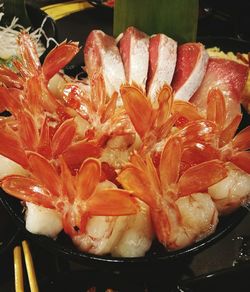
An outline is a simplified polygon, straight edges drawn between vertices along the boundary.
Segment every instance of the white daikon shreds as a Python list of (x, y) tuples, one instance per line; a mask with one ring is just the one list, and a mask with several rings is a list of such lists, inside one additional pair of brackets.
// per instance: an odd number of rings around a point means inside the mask
[[(31, 27), (25, 28), (22, 25), (18, 24), (18, 18), (16, 17), (13, 18), (9, 26), (3, 27), (5, 26), (0, 26), (0, 58), (6, 60), (14, 56), (18, 56), (18, 50), (17, 39), (19, 32), (23, 30), (28, 31), (35, 42), (37, 47), (38, 55), (41, 56), (45, 50), (49, 47), (50, 42), (57, 44), (56, 39), (47, 36), (43, 28), (45, 24), (49, 17), (50, 16), (46, 16), (42, 22), (40, 27), (33, 31), (31, 31)], [(46, 39), (46, 43), (45, 47), (41, 40), (42, 35)], [(0, 11), (0, 22), (5, 13), (1, 12)], [(0, 7), (1, 8), (3, 7), (3, 3)]]

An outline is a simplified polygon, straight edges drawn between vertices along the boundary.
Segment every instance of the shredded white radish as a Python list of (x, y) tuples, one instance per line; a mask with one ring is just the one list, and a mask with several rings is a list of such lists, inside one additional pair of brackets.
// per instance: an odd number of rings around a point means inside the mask
[[(25, 28), (22, 25), (18, 24), (18, 18), (16, 17), (13, 18), (9, 26), (3, 27), (5, 26), (0, 26), (0, 48), (1, 46), (0, 54), (0, 58), (7, 60), (8, 59), (13, 56), (17, 56), (18, 54), (17, 38), (19, 33), (21, 30), (25, 30), (29, 32), (31, 36), (34, 40), (37, 46), (38, 55), (41, 56), (45, 50), (49, 47), (51, 41), (57, 44), (56, 40), (54, 38), (48, 37), (47, 37), (46, 33), (43, 28), (45, 24), (49, 17), (50, 16), (46, 16), (41, 24), (41, 26), (35, 30), (31, 32), (31, 27)], [(46, 42), (46, 46), (43, 45), (41, 41), (41, 40), (42, 35), (45, 38)], [(0, 22), (5, 13), (1, 12), (0, 11)], [(1, 8), (3, 7), (3, 3), (0, 7)]]

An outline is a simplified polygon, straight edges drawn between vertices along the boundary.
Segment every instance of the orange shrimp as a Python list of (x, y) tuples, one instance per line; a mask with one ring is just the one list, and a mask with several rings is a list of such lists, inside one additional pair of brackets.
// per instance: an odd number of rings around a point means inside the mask
[(181, 172), (183, 172), (191, 166), (215, 159), (221, 160), (224, 164), (228, 172), (227, 177), (209, 187), (208, 192), (215, 203), (220, 214), (226, 214), (231, 212), (240, 206), (249, 202), (250, 182), (250, 153), (247, 151), (250, 147), (250, 128), (249, 126), (237, 134), (235, 134), (242, 118), (241, 115), (236, 115), (232, 121), (226, 126), (226, 110), (225, 99), (222, 93), (219, 89), (213, 89), (209, 91), (207, 102), (207, 121), (214, 123), (215, 129), (213, 138), (207, 141), (200, 141), (189, 144), (183, 152), (182, 159), (182, 168)]
[(207, 118), (215, 123), (217, 127), (217, 134), (215, 146), (207, 150), (208, 154), (214, 153), (220, 160), (224, 162), (228, 172), (228, 174), (226, 178), (208, 188), (208, 192), (214, 201), (220, 214), (225, 214), (230, 213), (240, 206), (249, 202), (250, 184), (250, 153), (246, 150), (250, 150), (250, 125), (235, 135), (240, 123), (242, 117), (240, 114), (235, 116), (230, 123), (226, 126), (226, 110), (225, 99), (222, 93), (219, 89), (211, 89), (208, 95), (207, 104)]
[(90, 92), (84, 91), (79, 83), (70, 83), (65, 86), (63, 97), (65, 104), (73, 108), (88, 122), (88, 126), (86, 127), (85, 136), (88, 140), (95, 140), (97, 144), (101, 145), (106, 142), (107, 139), (113, 135), (126, 135), (133, 132), (133, 128), (125, 112), (121, 107), (117, 108), (117, 101), (118, 93), (114, 92), (110, 99), (108, 98), (103, 77), (101, 74), (94, 74), (90, 80)]
[(90, 91), (86, 93), (80, 82), (69, 83), (65, 86), (64, 91), (63, 98), (66, 105), (72, 107), (81, 117), (85, 122), (81, 130), (82, 139), (100, 148), (100, 157), (106, 178), (115, 182), (116, 173), (115, 170), (121, 168), (123, 164), (127, 162), (130, 153), (134, 148), (135, 142), (136, 142), (134, 129), (130, 121), (128, 116), (123, 108), (117, 106), (117, 100), (118, 94), (115, 92), (110, 99), (107, 94), (103, 77), (101, 74), (93, 74), (90, 80)]
[(111, 189), (107, 188), (99, 190), (97, 187), (100, 181), (101, 173), (100, 162), (92, 157), (83, 162), (77, 174), (73, 176), (70, 171), (63, 158), (61, 156), (59, 160), (60, 172), (44, 157), (34, 152), (29, 152), (27, 158), (33, 177), (26, 177), (15, 175), (4, 178), (1, 184), (2, 188), (8, 193), (17, 198), (29, 202), (48, 208), (56, 209), (62, 215), (64, 231), (71, 236), (78, 235), (84, 233), (88, 221), (91, 216), (114, 216), (135, 214), (137, 210), (136, 200), (131, 196), (131, 192), (119, 189)]
[(140, 137), (142, 142), (142, 146), (140, 151), (147, 153), (146, 152), (152, 151), (156, 143), (159, 142), (168, 136), (173, 126), (177, 120), (178, 116), (177, 114), (171, 115), (171, 112), (173, 100), (172, 88), (167, 85), (163, 86), (158, 95), (158, 107), (159, 108), (155, 109), (151, 103), (149, 98), (144, 94), (142, 90), (135, 85), (121, 85), (120, 91), (124, 106), (129, 117), (136, 131)]
[[(181, 112), (182, 117), (184, 113), (181, 126), (182, 128), (177, 135), (182, 136), (188, 141), (188, 146), (184, 150), (182, 159), (184, 170), (191, 166), (202, 162), (214, 159), (219, 159), (225, 162), (230, 161), (246, 172), (250, 174), (250, 157), (249, 152), (245, 151), (250, 148), (250, 125), (236, 135), (235, 135), (243, 115), (236, 115), (232, 121), (226, 126), (226, 110), (225, 99), (221, 91), (217, 88), (209, 90), (207, 101), (206, 120), (202, 123), (206, 123), (208, 127), (204, 128), (205, 137), (202, 134), (202, 139), (195, 140), (197, 137), (192, 141), (192, 137), (195, 137), (184, 129), (189, 125), (198, 125), (200, 115), (196, 107), (190, 104), (189, 110), (189, 114), (185, 116), (188, 111), (181, 111), (182, 108), (186, 106), (184, 102), (177, 100), (174, 106), (174, 111)], [(207, 130), (209, 128), (211, 129), (210, 133), (213, 134), (209, 136)], [(199, 132), (202, 133), (202, 127)]]
[(219, 182), (210, 186), (208, 189), (208, 193), (211, 197), (215, 203), (220, 215), (228, 214), (232, 212), (241, 206), (247, 205), (249, 204), (250, 188), (250, 175), (241, 169), (235, 166), (235, 164), (229, 163), (225, 163), (226, 167), (228, 171), (227, 177), (223, 179)]
[[(68, 43), (64, 42), (52, 50), (45, 59), (41, 66), (34, 43), (26, 31), (19, 34), (18, 41), (21, 61), (16, 60), (15, 65), (19, 73), (17, 73), (5, 67), (1, 67), (2, 78), (8, 79), (5, 87), (0, 87), (1, 103), (1, 107), (9, 112), (13, 115), (1, 121), (1, 138), (11, 147), (0, 146), (0, 154), (5, 156), (26, 168), (28, 167), (25, 151), (35, 151), (49, 159), (57, 159), (59, 155), (63, 153), (65, 160), (71, 162), (72, 169), (80, 166), (84, 159), (89, 156), (99, 156), (100, 149), (92, 143), (86, 143), (78, 132), (79, 124), (82, 122), (80, 116), (73, 110), (65, 106), (60, 99), (56, 98), (48, 89), (48, 81), (62, 68), (72, 59), (79, 50), (77, 43), (70, 42)], [(81, 155), (76, 167), (75, 157)]]
[(41, 129), (37, 127), (34, 119), (29, 112), (19, 112), (17, 119), (17, 130), (9, 126), (9, 119), (3, 120), (0, 126), (0, 139), (5, 142), (0, 144), (0, 154), (19, 164), (24, 168), (29, 170), (29, 165), (27, 161), (27, 151), (35, 151), (49, 160), (57, 160), (61, 153), (72, 170), (79, 168), (82, 162), (89, 156), (96, 157), (100, 156), (100, 151), (99, 147), (85, 141), (74, 141), (76, 130), (76, 124), (74, 119), (66, 119), (56, 130), (52, 132), (47, 116), (44, 118)]
[[(135, 129), (142, 141), (142, 146), (140, 151), (145, 152), (149, 152), (153, 150), (158, 152), (161, 151), (167, 137), (172, 134), (175, 134), (183, 139), (184, 146), (188, 145), (196, 141), (211, 141), (215, 137), (216, 127), (214, 123), (206, 120), (202, 117), (191, 103), (183, 101), (174, 101), (172, 89), (167, 85), (163, 86), (158, 95), (158, 106), (156, 110), (149, 100), (137, 86), (123, 85), (120, 90), (124, 105), (125, 108), (133, 124)], [(181, 129), (174, 128), (174, 126), (179, 126), (183, 117), (185, 122), (182, 125)], [(139, 108), (141, 112), (137, 112)]]
[(219, 89), (211, 89), (208, 95), (207, 103), (207, 118), (215, 123), (217, 127), (217, 141), (216, 148), (219, 149), (220, 155), (220, 159), (225, 162), (229, 161), (233, 163), (246, 172), (250, 174), (250, 153), (245, 150), (250, 149), (250, 126), (248, 126), (244, 129), (235, 135), (243, 115), (236, 115), (232, 121), (226, 126), (226, 110), (225, 99), (222, 93)]
[[(14, 60), (14, 65), (17, 71), (17, 72), (3, 66), (0, 69), (1, 75), (0, 80), (4, 83), (6, 87), (20, 90), (19, 97), (15, 96), (15, 101), (22, 105), (32, 113), (37, 112), (42, 113), (46, 111), (52, 114), (56, 111), (62, 111), (62, 107), (59, 101), (55, 99), (48, 89), (47, 87), (48, 81), (74, 57), (79, 50), (77, 43), (70, 42), (70, 43), (63, 42), (52, 50), (45, 58), (43, 65), (41, 65), (39, 59), (34, 42), (28, 33), (23, 31), (19, 34), (18, 41), (21, 62), (18, 59)], [(14, 115), (19, 109), (12, 106), (10, 107), (9, 101), (6, 95), (1, 97), (1, 107), (7, 109)]]
[(216, 207), (208, 194), (204, 193), (209, 186), (223, 179), (228, 174), (222, 162), (218, 160), (211, 160), (190, 168), (179, 177), (183, 145), (181, 137), (172, 136), (167, 141), (161, 154), (159, 166), (155, 167), (149, 154), (147, 154), (145, 160), (139, 154), (134, 154), (131, 159), (131, 163), (119, 174), (118, 180), (124, 188), (134, 192), (137, 197), (149, 205), (155, 231), (158, 239), (163, 245), (169, 249), (179, 249), (188, 245), (212, 232), (215, 228), (218, 220)]

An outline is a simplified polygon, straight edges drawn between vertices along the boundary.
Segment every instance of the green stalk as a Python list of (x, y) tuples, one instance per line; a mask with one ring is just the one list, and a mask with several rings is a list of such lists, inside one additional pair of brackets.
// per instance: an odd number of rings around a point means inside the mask
[(164, 33), (170, 37), (181, 43), (186, 42), (192, 42), (196, 40), (198, 19), (199, 0), (125, 0), (116, 0), (114, 11), (114, 36), (118, 36), (122, 32), (129, 26), (134, 26), (150, 35), (157, 33)]
[(31, 26), (31, 23), (27, 13), (25, 4), (25, 0), (3, 0), (4, 6), (4, 11), (5, 21), (10, 22), (11, 22), (14, 16), (18, 17), (19, 20), (18, 23), (25, 27)]

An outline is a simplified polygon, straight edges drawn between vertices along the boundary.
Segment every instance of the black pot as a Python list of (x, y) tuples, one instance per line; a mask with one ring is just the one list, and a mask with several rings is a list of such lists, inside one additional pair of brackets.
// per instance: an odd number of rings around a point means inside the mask
[[(69, 238), (63, 233), (59, 235), (56, 241), (44, 236), (35, 235), (25, 231), (25, 227), (21, 204), (18, 200), (13, 198), (1, 190), (0, 196), (2, 202), (12, 217), (29, 238), (41, 246), (60, 256), (70, 260), (78, 261), (89, 267), (96, 268), (96, 267), (114, 270), (121, 270), (126, 269), (140, 271), (141, 269), (158, 267), (175, 264), (179, 267), (183, 266), (183, 264), (191, 259), (193, 255), (207, 248), (219, 240), (240, 223), (248, 211), (244, 208), (240, 208), (233, 213), (220, 219), (215, 232), (206, 238), (192, 245), (177, 251), (169, 252), (157, 242), (153, 242), (151, 249), (147, 253), (144, 257), (130, 258), (117, 258), (109, 256), (97, 256), (81, 252), (76, 249)], [(250, 43), (244, 42), (236, 39), (207, 37), (198, 40), (202, 42), (208, 47), (219, 46), (222, 50), (238, 52), (246, 52), (250, 51)], [(245, 112), (243, 122), (240, 127), (242, 128), (249, 124), (249, 117)], [(81, 35), (80, 37), (73, 40), (81, 39)], [(70, 21), (68, 17), (66, 21)], [(63, 25), (61, 21), (61, 28)], [(89, 32), (85, 32), (87, 35)], [(77, 15), (80, 16), (79, 12)]]

